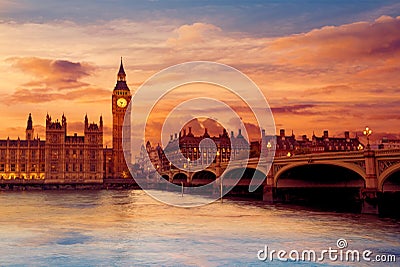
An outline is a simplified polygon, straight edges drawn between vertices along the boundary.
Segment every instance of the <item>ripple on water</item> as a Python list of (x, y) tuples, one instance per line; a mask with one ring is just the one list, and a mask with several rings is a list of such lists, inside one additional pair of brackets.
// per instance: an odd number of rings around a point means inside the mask
[[(154, 200), (141, 191), (113, 191), (74, 191), (4, 192), (0, 194), (0, 246), (2, 250), (0, 257), (0, 265), (73, 266), (108, 266), (112, 265), (125, 266), (157, 265), (174, 266), (251, 266), (268, 265), (257, 260), (257, 251), (267, 245), (273, 249), (312, 249), (319, 250), (335, 247), (337, 238), (345, 238), (352, 249), (370, 249), (377, 253), (388, 253), (400, 256), (400, 229), (398, 220), (386, 219), (358, 214), (323, 212), (296, 207), (277, 205), (266, 205), (262, 202), (239, 201), (230, 199), (195, 208), (181, 208), (169, 206)], [(341, 266), (339, 263), (313, 264), (312, 266)], [(290, 265), (309, 266), (309, 262), (291, 262)], [(285, 263), (275, 261), (274, 266), (281, 266)]]

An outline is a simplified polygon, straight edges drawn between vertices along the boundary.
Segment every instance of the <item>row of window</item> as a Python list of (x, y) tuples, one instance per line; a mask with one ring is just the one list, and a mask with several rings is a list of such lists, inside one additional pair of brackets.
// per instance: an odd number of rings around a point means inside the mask
[[(30, 168), (26, 168), (29, 167), (25, 164), (21, 164), (19, 165), (19, 169), (18, 171), (22, 172), (26, 172), (29, 169), (30, 172), (37, 172), (38, 170), (39, 164), (32, 164), (31, 163)], [(10, 163), (9, 171), (14, 172), (16, 172), (17, 171), (17, 164), (12, 163), (11, 165)], [(0, 166), (0, 172), (2, 172), (6, 171), (5, 164), (1, 163)], [(45, 164), (41, 164), (40, 167), (40, 172), (44, 172), (45, 170)]]
[[(33, 150), (21, 149), (23, 150), (10, 149), (9, 152), (9, 156), (11, 159), (15, 159), (19, 154), (20, 158), (24, 158), (28, 156), (29, 153), (30, 155), (30, 158), (37, 158), (38, 154), (38, 150)], [(0, 152), (0, 159), (2, 159), (6, 158), (7, 152), (7, 150), (3, 149), (1, 149)], [(40, 158), (44, 160), (45, 156), (45, 154), (44, 150), (40, 150)], [(29, 152), (30, 150), (30, 153)]]
[[(68, 172), (82, 172), (84, 171), (83, 164), (78, 164), (80, 165), (73, 163), (75, 164), (68, 164), (68, 162), (65, 166), (65, 171)], [(50, 169), (52, 173), (53, 172), (57, 172), (59, 171), (56, 164), (52, 164)], [(96, 164), (90, 164), (89, 171), (92, 172), (96, 172)], [(79, 169), (78, 167), (79, 165)]]
[[(50, 177), (51, 178), (47, 177), (47, 179), (59, 179), (62, 178), (57, 175), (53, 176), (52, 174)], [(90, 179), (99, 179), (99, 177), (93, 176), (88, 176), (85, 178)], [(66, 175), (65, 179), (69, 179), (76, 180), (76, 178), (67, 176)], [(83, 177), (79, 177), (78, 179), (80, 180), (84, 180)], [(44, 179), (44, 178), (45, 177), (41, 178)]]
[[(66, 149), (66, 154), (68, 158), (78, 158), (77, 150), (71, 150), (73, 151), (67, 150)], [(59, 157), (59, 151), (57, 150), (53, 150), (51, 153), (52, 157), (50, 157), (54, 160), (57, 160)], [(96, 151), (92, 150), (90, 151), (89, 152), (89, 158), (94, 160), (97, 158), (96, 155), (97, 154)], [(79, 150), (79, 158), (82, 158), (83, 152), (82, 150)]]
[(34, 175), (24, 175), (24, 174), (20, 176), (21, 177), (14, 175), (16, 174), (4, 175), (6, 174), (1, 174), (0, 177), (0, 179), (14, 179), (18, 178), (25, 179), (44, 179), (45, 177), (44, 175), (40, 176)]

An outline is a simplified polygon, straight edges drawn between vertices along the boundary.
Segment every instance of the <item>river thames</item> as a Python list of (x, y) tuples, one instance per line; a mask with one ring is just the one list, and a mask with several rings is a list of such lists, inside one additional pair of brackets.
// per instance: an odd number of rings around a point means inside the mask
[[(258, 252), (267, 246), (271, 250), (311, 250), (320, 251), (331, 247), (337, 249), (337, 239), (346, 239), (348, 249), (373, 251), (373, 255), (395, 255), (397, 263), (381, 263), (361, 261), (356, 263), (326, 260), (322, 262), (290, 262), (299, 266), (378, 266), (396, 266), (400, 260), (400, 224), (398, 220), (367, 215), (317, 211), (294, 206), (270, 205), (257, 201), (225, 199), (223, 203), (217, 202), (197, 208), (180, 208), (166, 205), (153, 199), (140, 190), (111, 191), (66, 191), (0, 192), (0, 243), (1, 251), (0, 266), (147, 266), (151, 265), (164, 266), (287, 266), (287, 262), (276, 260), (262, 262), (257, 257)], [(175, 194), (170, 197), (182, 197)]]

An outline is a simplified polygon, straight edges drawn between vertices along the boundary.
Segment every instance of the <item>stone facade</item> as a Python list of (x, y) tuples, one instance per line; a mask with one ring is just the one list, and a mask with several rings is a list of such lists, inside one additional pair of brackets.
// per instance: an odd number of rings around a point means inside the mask
[(61, 121), (52, 119), (50, 115), (46, 115), (46, 141), (34, 136), (34, 128), (31, 114), (29, 114), (25, 133), (26, 139), (7, 140), (0, 140), (0, 179), (38, 179), (45, 180), (45, 183), (63, 184), (80, 183), (103, 183), (103, 178), (129, 178), (130, 174), (125, 160), (124, 153), (128, 162), (131, 162), (130, 152), (123, 148), (123, 141), (126, 148), (130, 148), (130, 125), (123, 126), (125, 114), (130, 121), (129, 103), (131, 99), (131, 94), (126, 82), (126, 77), (121, 58), (121, 62), (117, 78), (117, 83), (113, 91), (112, 98), (113, 130), (112, 129), (113, 148), (103, 148), (103, 120), (101, 115), (98, 124), (89, 122), (86, 114), (84, 121), (84, 136), (79, 136), (75, 134), (71, 136), (67, 135), (67, 116), (62, 115)]
[(63, 114), (61, 122), (52, 120), (51, 116), (47, 115), (46, 122), (46, 140), (45, 144), (46, 174), (45, 173), (46, 182), (55, 183), (67, 183), (71, 182), (94, 183), (101, 183), (103, 178), (103, 122), (101, 116), (99, 125), (93, 123), (89, 125), (87, 116), (85, 116), (84, 136), (79, 136), (75, 134), (71, 136), (67, 136), (67, 119)]
[(0, 179), (44, 179), (46, 175), (45, 146), (45, 142), (38, 137), (35, 138), (33, 134), (34, 130), (32, 126), (32, 119), (31, 114), (29, 114), (26, 132), (26, 140), (11, 140), (8, 138), (5, 140), (0, 140)]

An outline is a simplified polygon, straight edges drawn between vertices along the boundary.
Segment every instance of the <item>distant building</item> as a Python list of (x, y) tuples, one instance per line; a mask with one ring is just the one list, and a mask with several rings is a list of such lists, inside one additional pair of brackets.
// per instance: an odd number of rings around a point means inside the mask
[[(280, 129), (280, 134), (276, 136), (266, 136), (263, 130), (262, 135), (263, 144), (259, 141), (253, 141), (249, 143), (242, 135), (240, 129), (236, 138), (232, 131), (230, 139), (225, 129), (222, 134), (216, 137), (210, 137), (206, 128), (203, 135), (194, 136), (189, 126), (187, 133), (185, 128), (179, 134), (171, 135), (170, 140), (164, 150), (158, 145), (153, 148), (148, 141), (145, 148), (143, 145), (139, 158), (138, 156), (136, 161), (142, 170), (150, 170), (151, 164), (158, 170), (164, 171), (178, 167), (181, 168), (186, 168), (198, 165), (208, 165), (217, 161), (213, 156), (218, 152), (221, 162), (227, 162), (231, 159), (236, 159), (245, 158), (249, 155), (257, 158), (260, 154), (265, 156), (274, 151), (276, 157), (302, 154), (347, 151), (355, 151), (364, 149), (364, 145), (359, 140), (358, 136), (351, 138), (348, 131), (344, 132), (344, 137), (330, 137), (326, 130), (320, 138), (313, 134), (311, 140), (304, 134), (301, 139), (297, 139), (292, 131), (291, 135), (286, 135), (284, 129)], [(179, 149), (183, 157), (177, 166), (170, 165), (170, 162), (165, 154), (174, 162), (179, 161)], [(216, 148), (210, 143), (200, 143), (204, 138), (209, 138), (216, 144)], [(200, 154), (204, 152), (202, 162), (196, 161), (200, 158)]]
[[(348, 131), (344, 132), (344, 137), (330, 137), (327, 130), (324, 131), (322, 137), (317, 137), (314, 133), (311, 140), (305, 135), (302, 136), (301, 139), (297, 139), (292, 131), (292, 135), (286, 135), (284, 129), (280, 129), (280, 134), (275, 137), (277, 138), (271, 138), (265, 137), (265, 144), (270, 143), (270, 149), (275, 149), (275, 156), (287, 156), (299, 154), (330, 152), (351, 151), (355, 151), (364, 149), (364, 145), (359, 140), (358, 136), (351, 138)], [(276, 140), (275, 146), (272, 140)], [(261, 149), (267, 149), (265, 146)]]
[(151, 166), (155, 166), (153, 167), (158, 170), (163, 167), (162, 166), (162, 159), (161, 148), (160, 146), (152, 147), (149, 141), (145, 145), (147, 146), (142, 145), (141, 150), (139, 155), (136, 159), (136, 163), (140, 166), (141, 172), (140, 174), (146, 174), (155, 169)]
[[(184, 128), (179, 134), (171, 135), (169, 142), (163, 150), (159, 145), (153, 148), (147, 141), (146, 149), (148, 156), (146, 155), (144, 150), (137, 159), (139, 166), (145, 170), (149, 167), (150, 162), (146, 158), (151, 158), (151, 163), (154, 167), (165, 171), (171, 168), (186, 168), (205, 165), (208, 165), (216, 162), (215, 155), (219, 155), (221, 162), (228, 162), (229, 160), (241, 157), (244, 151), (248, 152), (250, 147), (248, 142), (242, 135), (240, 129), (237, 136), (235, 138), (233, 131), (230, 138), (225, 128), (220, 135), (211, 137), (206, 127), (203, 135), (195, 136), (192, 132), (192, 128), (188, 126), (188, 132)], [(179, 149), (183, 157), (179, 162)], [(175, 162), (177, 166), (170, 164), (170, 161)], [(206, 141), (202, 142), (204, 139), (212, 139), (208, 142)], [(171, 159), (169, 161), (166, 155)], [(232, 139), (232, 148), (231, 145), (231, 141)]]
[(388, 139), (387, 137), (383, 137), (378, 146), (379, 149), (400, 149), (400, 139)]

